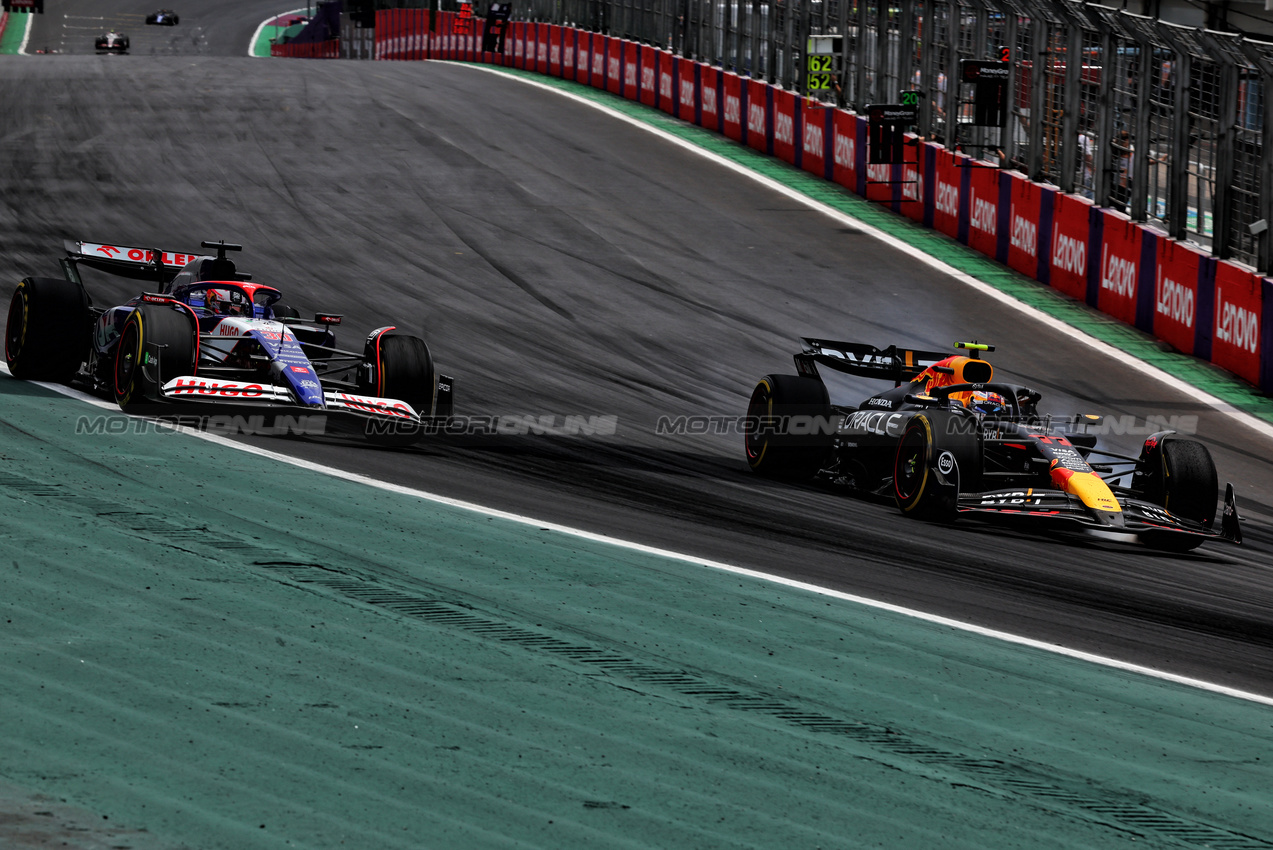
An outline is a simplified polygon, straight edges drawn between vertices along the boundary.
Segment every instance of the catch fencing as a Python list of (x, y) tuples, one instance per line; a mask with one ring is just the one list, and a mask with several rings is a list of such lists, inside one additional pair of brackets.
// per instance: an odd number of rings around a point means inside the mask
[[(1263, 142), (1270, 128), (1264, 98), (1273, 77), (1273, 45), (1233, 34), (1194, 29), (1093, 4), (1055, 0), (976, 0), (882, 4), (841, 0), (526, 0), (514, 4), (515, 18), (568, 26), (656, 46), (678, 55), (807, 95), (804, 55), (810, 34), (836, 35), (838, 75), (832, 94), (838, 105), (864, 115), (868, 104), (897, 104), (903, 91), (921, 92), (918, 134), (1080, 195), (1202, 247), (1214, 257), (1236, 260), (1268, 273), (1273, 262), (1273, 192), (1269, 192), (1273, 164)], [(970, 86), (960, 82), (960, 60), (1008, 60), (1011, 74), (1008, 125), (1002, 129), (973, 126)]]

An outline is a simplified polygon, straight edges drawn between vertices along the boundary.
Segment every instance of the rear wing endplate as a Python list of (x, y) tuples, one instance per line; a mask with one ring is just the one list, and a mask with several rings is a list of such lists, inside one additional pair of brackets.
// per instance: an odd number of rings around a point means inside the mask
[(868, 344), (807, 338), (802, 338), (802, 352), (794, 356), (797, 369), (803, 376), (818, 377), (817, 364), (852, 375), (893, 381), (897, 385), (914, 380), (923, 370), (950, 356), (947, 352), (924, 351), (912, 349), (902, 349), (892, 346), (882, 350)]

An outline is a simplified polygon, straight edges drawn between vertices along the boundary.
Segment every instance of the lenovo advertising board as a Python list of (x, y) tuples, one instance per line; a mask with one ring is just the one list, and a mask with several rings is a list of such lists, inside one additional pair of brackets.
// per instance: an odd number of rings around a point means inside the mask
[(1049, 273), (1049, 284), (1054, 288), (1081, 301), (1087, 301), (1089, 252), (1092, 204), (1085, 199), (1057, 192), (1053, 200), (1052, 232), (1050, 236)]

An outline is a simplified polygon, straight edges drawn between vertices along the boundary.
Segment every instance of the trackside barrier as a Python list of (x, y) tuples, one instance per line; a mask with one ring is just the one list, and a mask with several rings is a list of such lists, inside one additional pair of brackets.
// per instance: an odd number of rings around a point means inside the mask
[(340, 50), (340, 43), (338, 38), (326, 41), (301, 44), (288, 43), (271, 45), (270, 52), (271, 57), (322, 59), (334, 59), (339, 58)]
[(502, 55), (481, 52), (482, 20), (461, 21), (455, 12), (438, 12), (436, 30), (428, 32), (428, 13), (421, 10), (377, 11), (376, 58), (435, 58), (512, 65), (610, 91), (714, 131), (883, 204), (1073, 298), (1157, 337), (1180, 351), (1208, 360), (1267, 391), (1273, 391), (1273, 281), (1235, 262), (1218, 259), (1079, 196), (1063, 194), (1052, 185), (1030, 182), (1025, 176), (912, 137), (905, 165), (868, 165), (865, 117), (809, 102), (784, 89), (650, 46), (558, 25), (518, 22), (510, 26)]
[(9, 16), (9, 12), (0, 12), (0, 38), (2, 38), (8, 23)]

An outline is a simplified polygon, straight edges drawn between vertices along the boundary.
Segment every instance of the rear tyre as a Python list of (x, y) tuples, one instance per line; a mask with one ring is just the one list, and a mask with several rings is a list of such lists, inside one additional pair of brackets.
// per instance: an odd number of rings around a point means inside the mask
[(155, 308), (137, 307), (128, 318), (116, 346), (113, 383), (115, 400), (122, 410), (129, 413), (157, 413), (160, 389), (165, 381), (184, 375), (195, 375), (197, 365), (197, 332), (192, 318), (180, 310), (163, 307)]
[(832, 413), (825, 385), (819, 379), (789, 375), (767, 375), (758, 382), (749, 401), (745, 437), (745, 447), (748, 464), (753, 471), (771, 478), (798, 480), (810, 479), (829, 461), (833, 439)]
[[(904, 514), (931, 521), (952, 522), (957, 513), (957, 500), (960, 492), (974, 492), (980, 487), (982, 456), (979, 433), (975, 421), (955, 413), (944, 411), (928, 411), (911, 416), (899, 441), (894, 463), (893, 478), (895, 502)], [(958, 482), (957, 488), (942, 484), (942, 478), (949, 482)]]
[[(432, 359), (427, 345), (421, 338), (405, 335), (382, 335), (377, 341), (377, 350), (367, 354), (377, 358), (374, 383), (360, 387), (360, 391), (367, 395), (404, 401), (411, 406), (423, 420), (432, 414), (434, 384)], [(422, 431), (417, 423), (389, 423), (397, 427), (382, 431), (373, 420), (369, 425), (367, 436), (370, 441), (385, 446), (407, 446), (417, 442)]]
[[(1218, 497), (1218, 475), (1208, 449), (1201, 443), (1189, 440), (1165, 440), (1161, 449), (1161, 469), (1151, 471), (1151, 478), (1157, 485), (1154, 491), (1146, 494), (1150, 500), (1160, 505), (1177, 517), (1200, 523), (1210, 529), (1214, 521)], [(1203, 538), (1173, 535), (1160, 537), (1144, 537), (1146, 545), (1156, 549), (1178, 552), (1189, 551), (1201, 545)]]
[(5, 347), (6, 362), (13, 376), (25, 380), (38, 380), (68, 383), (73, 379), (87, 355), (91, 328), (91, 314), (87, 297), (82, 287), (68, 281), (56, 279), (27, 278), (20, 282), (12, 297), (6, 326)]

